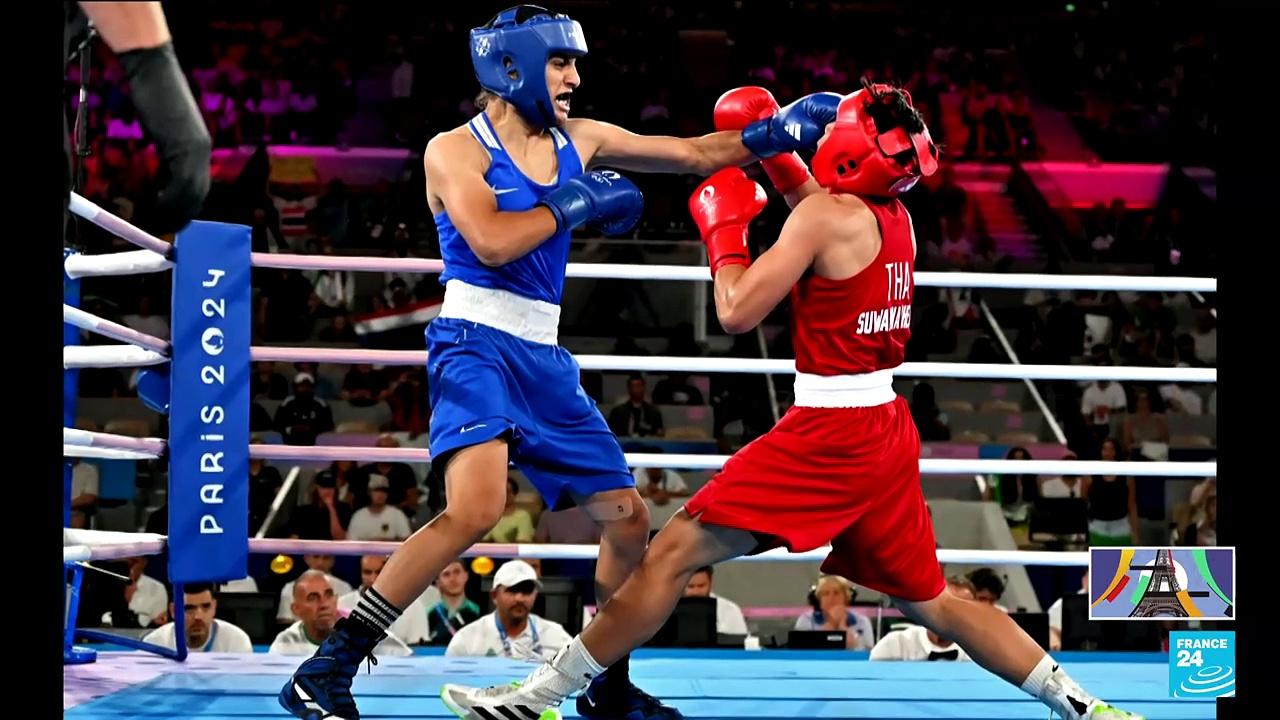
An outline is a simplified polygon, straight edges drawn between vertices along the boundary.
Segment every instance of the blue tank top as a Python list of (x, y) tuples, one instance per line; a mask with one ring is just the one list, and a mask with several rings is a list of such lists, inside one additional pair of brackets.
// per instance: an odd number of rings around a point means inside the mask
[[(455, 278), (476, 286), (509, 291), (524, 297), (560, 305), (570, 245), (571, 229), (559, 231), (523, 257), (499, 267), (489, 267), (479, 261), (451, 221), (446, 211), (437, 214), (435, 218), (445, 270), (440, 277), (441, 284)], [(554, 185), (543, 185), (532, 180), (521, 172), (504, 149), (486, 115), (482, 112), (468, 122), (468, 128), (489, 154), (492, 161), (484, 177), (495, 194), (499, 211), (522, 211), (530, 209), (543, 197), (583, 172), (582, 163), (569, 136), (558, 128), (551, 128), (558, 160), (558, 176)]]

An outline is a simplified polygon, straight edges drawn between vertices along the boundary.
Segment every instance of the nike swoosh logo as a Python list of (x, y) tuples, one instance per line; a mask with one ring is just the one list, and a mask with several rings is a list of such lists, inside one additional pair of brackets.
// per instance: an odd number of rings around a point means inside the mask
[(520, 188), (493, 188), (494, 195), (501, 195), (516, 191)]
[(461, 428), (460, 432), (464, 433), (471, 430), (487, 427), (487, 424), (480, 424), (469, 427), (465, 426)]

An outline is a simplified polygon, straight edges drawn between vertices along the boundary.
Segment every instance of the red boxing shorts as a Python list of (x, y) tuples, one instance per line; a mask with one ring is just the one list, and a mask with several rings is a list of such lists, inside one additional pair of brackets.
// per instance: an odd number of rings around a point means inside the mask
[(906, 400), (899, 396), (895, 401), (869, 408), (824, 408), (792, 407), (770, 432), (752, 442), (727, 461), (722, 470), (686, 503), (685, 511), (702, 522), (775, 537), (774, 545), (802, 553), (832, 543), (832, 550), (822, 565), (822, 572), (837, 575), (896, 598), (911, 601), (931, 600), (944, 590), (945, 582), (937, 558), (934, 532), (921, 487), (919, 469), (920, 440)]

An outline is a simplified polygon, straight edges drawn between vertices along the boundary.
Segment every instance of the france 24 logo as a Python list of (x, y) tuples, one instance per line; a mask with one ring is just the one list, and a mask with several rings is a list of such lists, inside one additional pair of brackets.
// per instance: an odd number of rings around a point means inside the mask
[(1236, 679), (1235, 668), (1235, 631), (1178, 631), (1170, 633), (1169, 652), (1169, 691), (1171, 697), (1190, 699), (1209, 699), (1224, 696), (1234, 696)]

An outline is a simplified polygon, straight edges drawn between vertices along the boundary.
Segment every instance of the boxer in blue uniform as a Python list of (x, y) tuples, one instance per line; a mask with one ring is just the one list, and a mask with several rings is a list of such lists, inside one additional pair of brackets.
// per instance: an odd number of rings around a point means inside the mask
[[(438, 228), (445, 270), (440, 279), (447, 288), (441, 311), (427, 332), (432, 464), (443, 464), (448, 504), (444, 512), (403, 543), (352, 613), (298, 670), (279, 694), (281, 705), (299, 718), (360, 717), (349, 689), (354, 674), (390, 625), (445, 567), (492, 528), (503, 514), (508, 462), (516, 464), (535, 485), (551, 510), (579, 505), (603, 528), (596, 574), (597, 598), (608, 600), (643, 557), (651, 524), (619, 444), (594, 404), (580, 387), (578, 363), (556, 341), (571, 230), (586, 224), (608, 234), (630, 231), (640, 217), (644, 200), (635, 185), (616, 172), (596, 168), (708, 175), (723, 167), (745, 165), (758, 159), (735, 130), (691, 138), (640, 136), (608, 123), (568, 117), (572, 95), (580, 83), (576, 60), (588, 52), (580, 23), (537, 6), (523, 5), (507, 9), (470, 34), (473, 67), (482, 89), (479, 114), (462, 126), (435, 136), (425, 151), (427, 197)], [(617, 720), (675, 719), (683, 716), (631, 684), (624, 657), (577, 699), (583, 717)], [(819, 128), (835, 116), (816, 103), (812, 113), (794, 112), (795, 119)], [(788, 137), (766, 139), (780, 153)]]

